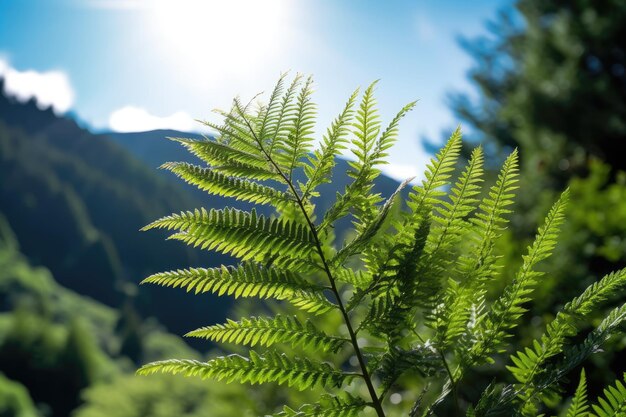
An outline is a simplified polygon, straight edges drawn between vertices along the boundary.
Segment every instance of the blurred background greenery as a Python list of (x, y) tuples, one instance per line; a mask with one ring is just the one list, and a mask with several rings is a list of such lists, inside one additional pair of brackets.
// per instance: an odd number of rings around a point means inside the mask
[[(260, 415), (285, 402), (284, 393), (271, 387), (255, 388), (164, 376), (139, 378), (132, 375), (139, 363), (171, 357), (200, 358), (213, 353), (210, 344), (184, 341), (179, 336), (192, 328), (221, 321), (233, 312), (229, 300), (210, 296), (192, 297), (180, 291), (146, 287), (137, 290), (137, 281), (153, 272), (191, 265), (216, 265), (229, 262), (228, 258), (200, 252), (163, 240), (163, 235), (139, 233), (137, 229), (165, 213), (201, 206), (221, 206), (223, 199), (207, 200), (202, 194), (149, 167), (170, 160), (191, 160), (183, 150), (161, 138), (189, 134), (169, 131), (97, 134), (79, 126), (76, 121), (4, 94), (0, 96), (0, 417), (71, 416), (75, 417), (210, 416)], [(503, 240), (502, 259), (514, 267), (537, 224), (557, 194), (569, 185), (573, 200), (561, 243), (545, 270), (549, 271), (539, 289), (539, 296), (518, 336), (522, 341), (539, 334), (555, 309), (605, 273), (626, 266), (626, 68), (626, 2), (615, 0), (520, 0), (488, 23), (489, 35), (461, 41), (475, 64), (469, 75), (476, 90), (450, 93), (449, 105), (469, 135), (469, 144), (483, 143), (494, 167), (515, 147), (521, 150), (522, 184), (512, 224)], [(625, 360), (619, 354), (626, 341), (616, 340), (606, 354), (586, 364), (591, 388), (604, 385), (626, 370)], [(346, 185), (345, 161), (337, 165), (336, 180), (321, 191), (327, 196)], [(382, 195), (391, 195), (397, 182), (384, 177), (377, 186)], [(259, 312), (261, 307), (250, 301), (237, 308)], [(493, 374), (478, 372), (474, 377), (478, 386)], [(336, 231), (341, 236), (348, 224), (342, 224)], [(503, 271), (509, 279), (513, 268)]]

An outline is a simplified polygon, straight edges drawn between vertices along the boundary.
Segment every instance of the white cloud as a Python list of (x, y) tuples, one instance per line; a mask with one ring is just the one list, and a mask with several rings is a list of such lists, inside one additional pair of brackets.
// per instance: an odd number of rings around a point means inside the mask
[(168, 116), (161, 117), (152, 114), (144, 108), (132, 106), (126, 106), (114, 111), (109, 118), (109, 126), (113, 131), (120, 132), (134, 132), (147, 131), (161, 129), (170, 129), (188, 132), (205, 130), (202, 125), (186, 113), (181, 111), (176, 112)]
[(398, 181), (402, 181), (406, 180), (410, 178), (414, 178), (411, 182), (415, 184), (417, 180), (422, 177), (422, 173), (418, 170), (419, 166), (418, 164), (413, 165), (405, 164), (390, 164), (383, 166), (382, 171), (388, 176)]
[(4, 93), (15, 97), (22, 102), (35, 98), (39, 107), (42, 108), (52, 107), (55, 113), (60, 114), (64, 113), (70, 109), (74, 103), (75, 94), (68, 77), (64, 72), (56, 70), (52, 71), (40, 72), (32, 70), (22, 71), (17, 70), (10, 65), (7, 61), (0, 59), (0, 78), (4, 78)]

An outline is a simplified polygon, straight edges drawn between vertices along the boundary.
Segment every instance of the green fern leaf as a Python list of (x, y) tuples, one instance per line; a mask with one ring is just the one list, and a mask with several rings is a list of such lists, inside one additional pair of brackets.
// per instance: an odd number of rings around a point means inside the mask
[(599, 304), (605, 301), (609, 295), (614, 294), (626, 286), (626, 274), (624, 270), (608, 275), (598, 282), (591, 285), (578, 297), (567, 303), (552, 322), (548, 325), (546, 333), (538, 340), (534, 340), (533, 349), (527, 348), (510, 357), (515, 366), (509, 366), (508, 368), (519, 382), (524, 384), (523, 390), (532, 383), (538, 373), (542, 371), (543, 365), (548, 359), (561, 353), (567, 338), (575, 335), (578, 331), (578, 322), (592, 312), (598, 308)]
[(291, 180), (295, 168), (302, 166), (304, 160), (311, 150), (313, 128), (315, 124), (316, 108), (315, 104), (311, 101), (312, 89), (312, 79), (310, 76), (305, 82), (298, 96), (289, 130), (284, 139), (277, 142), (276, 146), (277, 150), (276, 153), (277, 161), (284, 169), (286, 176)]
[(219, 135), (216, 140), (221, 143), (227, 145), (231, 148), (239, 150), (249, 154), (255, 155), (261, 159), (265, 159), (265, 155), (259, 147), (257, 139), (254, 132), (251, 128), (250, 119), (254, 119), (254, 116), (249, 112), (249, 108), (254, 100), (254, 98), (245, 106), (242, 105), (238, 98), (234, 98), (230, 113), (217, 109), (213, 111), (224, 118), (224, 125), (219, 125), (209, 122), (204, 122), (205, 125), (217, 131)]
[(428, 206), (432, 206), (438, 202), (437, 198), (446, 194), (440, 189), (447, 185), (453, 171), (461, 149), (461, 129), (457, 128), (446, 144), (436, 155), (427, 166), (424, 179), (421, 186), (415, 186), (410, 196), (409, 206), (414, 213), (420, 213)]
[(262, 215), (258, 216), (254, 208), (250, 213), (231, 208), (220, 210), (212, 209), (208, 211), (203, 208), (199, 210), (183, 212), (164, 217), (146, 226), (142, 230), (156, 229), (154, 228), (179, 231), (169, 238), (183, 241), (190, 245), (233, 255), (243, 260), (258, 259), (272, 253), (279, 253), (283, 256), (292, 255), (296, 258), (308, 256), (316, 250), (314, 238), (311, 231), (301, 224), (292, 223), (278, 219), (269, 219)]
[(318, 186), (329, 181), (336, 158), (341, 150), (346, 148), (347, 140), (347, 136), (350, 132), (349, 127), (354, 114), (353, 108), (359, 91), (357, 88), (353, 93), (348, 100), (344, 108), (328, 129), (323, 138), (321, 149), (313, 152), (309, 159), (309, 163), (304, 166), (306, 175), (308, 180), (305, 186), (302, 190), (303, 199), (307, 199), (315, 190)]
[(339, 251), (331, 261), (331, 264), (335, 267), (341, 266), (347, 258), (363, 250), (368, 245), (373, 245), (373, 239), (383, 225), (388, 214), (398, 195), (412, 179), (408, 179), (401, 183), (392, 195), (388, 199), (384, 205), (380, 209), (377, 214), (356, 237)]
[(443, 201), (435, 207), (435, 215), (433, 215), (433, 221), (439, 224), (429, 236), (426, 252), (430, 258), (434, 258), (441, 251), (445, 253), (458, 237), (462, 235), (464, 225), (463, 219), (475, 209), (475, 204), (479, 202), (476, 197), (481, 190), (479, 185), (482, 181), (484, 158), (482, 148), (479, 147), (473, 150), (469, 163), (452, 188), (450, 194), (450, 202)]
[(399, 130), (399, 122), (416, 106), (417, 102), (415, 101), (407, 104), (400, 110), (381, 134), (375, 145), (369, 158), (369, 162), (373, 165), (377, 165), (386, 164), (386, 157), (389, 155), (385, 152), (393, 146), (397, 138)]
[[(426, 263), (432, 265), (439, 262), (439, 268), (444, 269), (449, 267), (449, 258), (452, 248), (463, 235), (466, 228), (465, 217), (474, 210), (474, 206), (478, 201), (475, 197), (480, 191), (479, 184), (482, 180), (483, 153), (481, 148), (476, 148), (472, 153), (469, 163), (451, 190), (450, 197), (450, 203), (444, 201), (435, 208), (436, 214), (432, 219), (441, 226), (433, 228), (426, 245), (427, 259)], [(453, 279), (449, 279), (443, 304), (436, 311), (431, 320), (432, 326), (436, 331), (435, 342), (439, 349), (445, 350), (453, 341), (465, 332), (472, 307), (471, 303), (477, 300), (468, 293), (473, 292), (472, 283), (466, 281), (460, 284)]]
[[(281, 120), (283, 111), (282, 100), (284, 89), (285, 80), (287, 76), (287, 73), (283, 73), (279, 78), (271, 94), (267, 105), (260, 108), (257, 118), (260, 122), (259, 132), (259, 136), (264, 139), (268, 136), (267, 131), (275, 131), (280, 129), (279, 125)], [(294, 84), (299, 81), (300, 77), (296, 76)]]
[[(622, 417), (626, 416), (626, 388), (620, 380), (616, 380), (614, 384), (604, 389), (604, 398), (600, 397), (598, 398), (597, 403), (591, 406), (598, 417)], [(623, 381), (626, 381), (626, 373), (623, 377)]]
[(278, 343), (287, 343), (294, 347), (299, 347), (333, 352), (337, 352), (349, 340), (344, 338), (330, 336), (315, 327), (311, 321), (302, 324), (297, 318), (278, 315), (272, 318), (253, 317), (236, 321), (230, 320), (226, 323), (205, 327), (189, 332), (186, 336), (204, 338), (216, 342), (248, 345), (253, 347), (257, 345), (268, 347)]
[(245, 151), (231, 147), (227, 144), (208, 139), (204, 140), (200, 140), (179, 138), (169, 138), (172, 140), (179, 142), (192, 153), (204, 161), (211, 165), (213, 169), (225, 175), (248, 178), (258, 180), (273, 180), (283, 182), (282, 177), (270, 167), (267, 161), (261, 156), (249, 153)]
[(505, 216), (512, 211), (507, 207), (513, 204), (513, 191), (517, 189), (518, 175), (518, 153), (515, 149), (506, 159), (499, 174), (495, 185), (491, 187), (487, 195), (482, 201), (477, 212), (471, 220), (474, 225), (474, 233), (469, 235), (475, 241), (474, 249), (466, 256), (462, 256), (459, 260), (459, 268), (465, 276), (464, 279), (473, 279), (485, 281), (485, 277), (475, 277), (478, 270), (483, 272), (491, 267), (495, 259), (492, 255), (493, 244), (500, 234), (508, 220)]
[(490, 354), (501, 350), (503, 341), (509, 336), (507, 332), (516, 326), (517, 321), (526, 310), (521, 305), (530, 300), (529, 296), (538, 278), (541, 274), (533, 268), (540, 262), (550, 256), (555, 245), (559, 230), (564, 218), (564, 213), (569, 194), (567, 189), (552, 207), (542, 227), (540, 227), (533, 243), (528, 249), (528, 254), (523, 257), (524, 261), (513, 282), (505, 290), (502, 296), (497, 299), (488, 315), (478, 325), (478, 331), (486, 336), (480, 338), (470, 353), (474, 362)]
[[(568, 303), (552, 322), (548, 326), (546, 333), (538, 340), (534, 341), (532, 349), (528, 348), (524, 352), (519, 352), (511, 357), (514, 365), (507, 367), (514, 376), (520, 383), (518, 391), (521, 398), (529, 402), (538, 394), (551, 387), (546, 382), (554, 383), (559, 380), (553, 376), (549, 378), (543, 378), (543, 383), (537, 383), (537, 380), (542, 381), (541, 374), (546, 373), (550, 376), (550, 370), (545, 368), (545, 364), (549, 359), (562, 353), (567, 338), (575, 335), (578, 331), (577, 325), (580, 320), (596, 309), (601, 302), (605, 301), (608, 292), (607, 288), (611, 288), (613, 294), (626, 285), (626, 275), (620, 272), (608, 275), (599, 282), (591, 286), (580, 296)], [(599, 338), (594, 344), (599, 348), (598, 341), (604, 342), (614, 333), (616, 328), (626, 319), (624, 312), (626, 308), (622, 306), (613, 310), (601, 324), (588, 337), (584, 344), (588, 344), (593, 338)], [(588, 346), (582, 345), (588, 349), (578, 352), (577, 357), (573, 357), (571, 353), (577, 350), (566, 350), (565, 362), (560, 365), (561, 370), (566, 369), (574, 365), (574, 360), (579, 361), (585, 358), (579, 354), (586, 350), (589, 354)]]
[(196, 376), (204, 379), (211, 378), (220, 381), (259, 384), (267, 382), (273, 382), (302, 390), (316, 386), (325, 387), (339, 387), (351, 381), (358, 375), (345, 373), (335, 369), (327, 363), (314, 361), (307, 358), (290, 358), (285, 355), (270, 351), (262, 356), (251, 350), (249, 358), (238, 355), (231, 355), (217, 358), (204, 362), (193, 360), (168, 360), (155, 362), (145, 365), (137, 371), (139, 375), (148, 375), (156, 373), (182, 374), (186, 376)]
[(583, 369), (581, 372), (579, 383), (574, 396), (570, 405), (567, 411), (566, 417), (587, 417), (589, 407), (587, 399), (587, 391), (585, 370)]
[(353, 124), (354, 139), (351, 140), (352, 146), (351, 150), (358, 160), (350, 163), (354, 170), (348, 172), (352, 177), (357, 179), (363, 166), (365, 166), (370, 162), (369, 158), (377, 137), (380, 131), (380, 117), (376, 108), (376, 100), (374, 96), (374, 90), (378, 80), (368, 86), (364, 93), (356, 115), (356, 120)]
[(363, 409), (369, 405), (362, 400), (354, 397), (348, 394), (343, 397), (339, 397), (324, 395), (318, 404), (308, 404), (304, 405), (297, 410), (288, 407), (284, 407), (283, 411), (275, 415), (275, 417), (359, 417)]
[(295, 204), (295, 200), (286, 194), (273, 188), (253, 182), (227, 176), (211, 168), (205, 168), (187, 163), (182, 162), (162, 164), (161, 168), (171, 171), (190, 184), (197, 186), (200, 190), (209, 192), (211, 194), (220, 196), (233, 197), (237, 200), (247, 201), (258, 204), (269, 204), (280, 207), (286, 204)]
[[(277, 103), (276, 111), (271, 114), (268, 120), (262, 125), (258, 136), (265, 143), (266, 141), (268, 148), (267, 154), (274, 155), (274, 150), (277, 145), (284, 141), (292, 127), (297, 109), (297, 105), (293, 102), (297, 95), (297, 91), (302, 79), (302, 74), (297, 74), (292, 81), (286, 92)], [(272, 100), (270, 100), (269, 108), (272, 108)]]
[(428, 165), (422, 185), (413, 187), (408, 203), (412, 213), (404, 218), (403, 222), (396, 226), (399, 232), (387, 246), (387, 256), (373, 268), (377, 271), (374, 281), (382, 283), (380, 292), (386, 294), (375, 303), (374, 309), (383, 312), (380, 329), (393, 338), (399, 335), (403, 326), (408, 326), (417, 306), (428, 308), (434, 305), (441, 285), (439, 275), (432, 272), (431, 264), (425, 262), (424, 251), (430, 231), (433, 205), (438, 202), (438, 198), (446, 193), (438, 189), (447, 185), (460, 151), (461, 143), (461, 131), (457, 129), (444, 147)]
[(323, 314), (336, 307), (323, 294), (324, 287), (309, 284), (297, 275), (287, 271), (282, 271), (272, 268), (261, 268), (248, 262), (237, 267), (206, 268), (195, 268), (157, 273), (143, 280), (141, 284), (148, 283), (155, 284), (174, 288), (179, 287), (196, 294), (210, 292), (220, 295), (231, 295), (236, 298), (245, 297), (274, 298), (280, 300), (287, 300), (294, 305), (310, 313)]

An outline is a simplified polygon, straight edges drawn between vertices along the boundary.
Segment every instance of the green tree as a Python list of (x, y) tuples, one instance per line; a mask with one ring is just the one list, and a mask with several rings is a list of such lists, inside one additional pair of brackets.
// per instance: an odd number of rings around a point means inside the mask
[[(553, 273), (544, 280), (538, 302), (532, 307), (535, 322), (545, 322), (555, 315), (554, 306), (562, 304), (606, 272), (626, 266), (626, 228), (623, 218), (626, 208), (624, 174), (626, 167), (622, 149), (626, 143), (626, 43), (626, 2), (614, 0), (599, 1), (517, 0), (513, 9), (503, 11), (488, 25), (489, 35), (462, 42), (476, 62), (469, 75), (478, 93), (477, 99), (463, 92), (451, 95), (451, 105), (457, 116), (471, 127), (474, 142), (482, 142), (489, 153), (502, 159), (513, 148), (519, 148), (522, 174), (521, 187), (530, 191), (520, 195), (509, 231), (510, 247), (504, 251), (516, 258), (532, 238), (530, 231), (540, 222), (542, 214), (561, 189), (569, 185), (576, 202), (570, 209), (569, 221), (564, 225), (562, 244), (548, 264)], [(624, 361), (617, 356), (602, 371), (588, 374), (592, 387), (607, 384), (617, 376), (612, 370), (624, 368)], [(522, 331), (523, 337), (530, 337), (535, 329), (527, 327)]]
[[(552, 206), (510, 282), (502, 282), (502, 265), (496, 247), (505, 230), (518, 185), (518, 153), (514, 150), (504, 162), (494, 183), (483, 188), (483, 150), (476, 147), (465, 167), (455, 170), (462, 146), (459, 129), (431, 161), (420, 184), (410, 187), (405, 210), (391, 210), (400, 201), (408, 180), (386, 199), (371, 190), (397, 134), (399, 122), (414, 106), (408, 103), (385, 128), (379, 119), (372, 83), (360, 97), (356, 91), (326, 132), (317, 150), (314, 145), (315, 108), (310, 80), (297, 76), (290, 84), (282, 76), (266, 104), (244, 104), (236, 98), (221, 124), (206, 123), (220, 134), (216, 139), (175, 139), (206, 163), (202, 166), (185, 163), (167, 163), (163, 167), (210, 194), (225, 196), (275, 208), (271, 216), (231, 208), (187, 211), (160, 218), (144, 228), (172, 231), (171, 239), (239, 258), (239, 265), (213, 268), (191, 268), (153, 274), (143, 282), (186, 289), (191, 292), (281, 300), (292, 305), (294, 313), (250, 317), (195, 329), (187, 335), (247, 348), (240, 354), (213, 357), (207, 361), (173, 359), (145, 364), (138, 372), (145, 375), (161, 372), (251, 384), (275, 383), (302, 390), (315, 389), (321, 399), (295, 409), (287, 406), (275, 416), (356, 416), (365, 410), (379, 417), (404, 412), (414, 415), (536, 415), (543, 408), (548, 408), (562, 380), (617, 333), (626, 318), (626, 304), (617, 304), (589, 331), (584, 321), (626, 288), (626, 269), (608, 274), (561, 307), (542, 335), (510, 356), (508, 379), (477, 388), (470, 372), (502, 358), (544, 274), (536, 267), (554, 251), (570, 191), (565, 191)], [(355, 156), (349, 173), (352, 180), (327, 211), (316, 217), (315, 204), (319, 185), (329, 181), (336, 155), (347, 146)], [(352, 220), (354, 234), (344, 242), (335, 242), (332, 225), (345, 216)], [(489, 290), (498, 282), (505, 288), (499, 294)], [(328, 317), (339, 318), (341, 325), (334, 325)]]
[(518, 0), (515, 6), (516, 11), (503, 12), (489, 26), (491, 36), (463, 42), (476, 61), (470, 75), (480, 95), (476, 101), (463, 94), (452, 95), (452, 107), (460, 117), (476, 129), (476, 136), (501, 150), (520, 147), (523, 170), (535, 180), (538, 175), (543, 187), (563, 188), (570, 176), (588, 172), (588, 157), (594, 156), (608, 163), (614, 171), (626, 170), (626, 162), (621, 153), (626, 137), (626, 51), (624, 41), (626, 37), (626, 3), (618, 0), (591, 1), (587, 0)]

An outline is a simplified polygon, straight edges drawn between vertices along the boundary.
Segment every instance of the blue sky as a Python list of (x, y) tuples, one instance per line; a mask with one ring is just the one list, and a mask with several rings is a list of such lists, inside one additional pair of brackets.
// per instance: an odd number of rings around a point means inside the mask
[(318, 133), (322, 132), (354, 88), (381, 78), (377, 91), (382, 115), (387, 120), (405, 103), (418, 99), (419, 104), (403, 123), (399, 141), (390, 154), (391, 164), (386, 172), (397, 178), (413, 175), (422, 169), (425, 157), (420, 141), (424, 136), (440, 140), (440, 131), (457, 125), (444, 100), (450, 90), (471, 90), (465, 75), (472, 61), (457, 44), (458, 36), (474, 36), (485, 32), (484, 23), (503, 7), (510, 7), (511, 0), (490, 1), (428, 0), (399, 1), (325, 0), (0, 0), (0, 73), (12, 83), (6, 87), (25, 97), (36, 93), (43, 102), (55, 104), (59, 112), (70, 110), (93, 129), (141, 130), (153, 127), (194, 128), (193, 119), (213, 119), (210, 109), (228, 107), (231, 98), (238, 94), (245, 98), (270, 89), (280, 72), (287, 70), (315, 75), (319, 115)]

